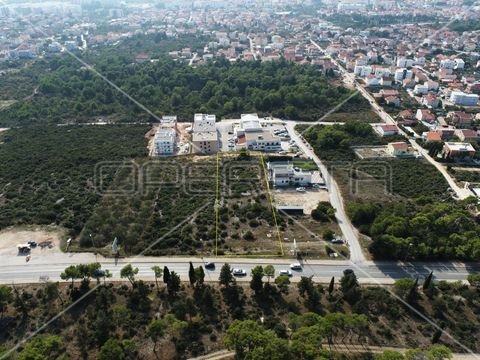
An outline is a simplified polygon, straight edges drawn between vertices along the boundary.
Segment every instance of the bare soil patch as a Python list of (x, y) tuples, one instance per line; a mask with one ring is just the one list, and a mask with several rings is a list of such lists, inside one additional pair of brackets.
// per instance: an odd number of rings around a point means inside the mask
[(310, 189), (305, 192), (299, 192), (292, 188), (288, 188), (282, 189), (278, 188), (272, 191), (276, 204), (283, 206), (287, 205), (296, 206), (304, 206), (304, 213), (309, 216), (314, 208), (315, 209), (320, 201), (329, 201), (329, 196), (327, 190), (310, 190)]
[(38, 244), (45, 245), (47, 246), (39, 246), (39, 245), (31, 250), (32, 257), (48, 253), (48, 254), (61, 253), (60, 245), (61, 241), (61, 231), (57, 230), (49, 230), (39, 227), (26, 228), (22, 227), (23, 228), (12, 228), (6, 229), (0, 232), (0, 255), (25, 256), (18, 254), (17, 245), (26, 243), (31, 240), (35, 241)]

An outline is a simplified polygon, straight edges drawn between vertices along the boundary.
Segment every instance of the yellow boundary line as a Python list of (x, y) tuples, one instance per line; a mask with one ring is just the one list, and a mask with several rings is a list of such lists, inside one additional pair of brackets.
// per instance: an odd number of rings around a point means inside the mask
[[(260, 157), (264, 175), (264, 178), (266, 185), (273, 218), (275, 226), (275, 230), (279, 243), (281, 255), (271, 255), (263, 254), (265, 255), (243, 254), (238, 254), (222, 255), (219, 257), (245, 257), (245, 256), (254, 258), (283, 257), (284, 255), (283, 243), (282, 242), (276, 214), (276, 209), (274, 203), (273, 197), (271, 192), (268, 180), (267, 172), (265, 167), (264, 158), (262, 153), (250, 153), (250, 155), (257, 155)], [(220, 186), (219, 171), (219, 162), (220, 156), (225, 155), (239, 155), (241, 152), (217, 152), (216, 161), (216, 197), (215, 201), (216, 223), (215, 256), (218, 257), (219, 222), (219, 190)]]
[(273, 198), (270, 188), (267, 171), (265, 166), (263, 154), (260, 154), (260, 155), (262, 166), (264, 173), (264, 177), (271, 207), (272, 215), (274, 220), (277, 236), (278, 239), (281, 252), (281, 256), (284, 256), (284, 253), (283, 244), (281, 240), (281, 237), (278, 225), (276, 213), (276, 209)]

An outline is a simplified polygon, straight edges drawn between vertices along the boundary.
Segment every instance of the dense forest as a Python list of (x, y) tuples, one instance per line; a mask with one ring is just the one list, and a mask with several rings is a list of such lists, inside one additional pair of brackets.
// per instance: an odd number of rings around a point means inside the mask
[(475, 198), (456, 203), (442, 203), (421, 199), (416, 201), (380, 206), (374, 203), (357, 203), (348, 205), (348, 212), (354, 224), (363, 232), (371, 236), (373, 240), (369, 248), (371, 252), (376, 258), (387, 259), (404, 259), (408, 256), (409, 260), (448, 260), (457, 259), (467, 261), (480, 261), (480, 225), (472, 212), (477, 204)]
[(449, 24), (449, 29), (455, 31), (462, 33), (462, 32), (469, 31), (476, 31), (480, 29), (480, 21), (471, 19), (467, 21), (457, 20), (456, 20)]
[[(287, 275), (276, 276), (273, 266), (258, 266), (252, 269), (252, 277), (249, 283), (237, 283), (228, 264), (223, 264), (217, 284), (213, 278), (207, 283), (205, 269), (190, 264), (188, 283), (182, 283), (178, 274), (160, 265), (151, 267), (156, 281), (149, 283), (137, 279), (138, 269), (126, 264), (120, 272), (126, 283), (114, 283), (97, 275), (100, 264), (71, 265), (60, 275), (65, 282), (49, 282), (32, 286), (0, 286), (0, 354), (14, 355), (19, 359), (157, 359), (184, 359), (225, 349), (234, 350), (238, 360), (344, 359), (385, 360), (446, 359), (452, 357), (449, 349), (463, 351), (443, 331), (474, 351), (478, 351), (479, 321), (478, 287), (474, 283), (470, 286), (459, 283), (434, 282), (430, 275), (421, 282), (410, 278), (398, 279), (393, 287), (360, 286), (353, 270), (346, 269), (340, 279), (332, 278), (327, 286), (316, 283), (310, 277), (301, 277), (296, 284), (291, 284)], [(411, 349), (404, 355), (394, 351), (375, 354), (369, 349), (387, 346)], [(27, 336), (54, 316), (58, 316), (33, 338)], [(439, 327), (416, 315), (416, 311), (421, 311)]]
[[(0, 207), (0, 229), (11, 225), (24, 224), (57, 224), (68, 228), (72, 235), (78, 234), (91, 214), (93, 208), (101, 196), (100, 186), (104, 189), (108, 188), (118, 167), (124, 160), (146, 156), (146, 141), (144, 135), (150, 128), (146, 126), (114, 125), (110, 126), (49, 126), (14, 129), (4, 132), (0, 136)], [(101, 172), (94, 173), (101, 162), (108, 162)]]
[[(86, 55), (85, 62), (93, 65), (96, 70), (119, 88), (116, 88), (71, 57), (52, 58), (47, 60), (49, 69), (39, 73), (38, 93), (26, 101), (20, 102), (0, 113), (0, 126), (16, 126), (20, 125), (90, 121), (98, 117), (105, 117), (111, 120), (131, 122), (135, 121), (154, 121), (155, 117), (164, 114), (177, 114), (180, 120), (191, 120), (195, 112), (211, 113), (221, 117), (238, 117), (241, 113), (256, 112), (284, 118), (307, 120), (316, 120), (336, 105), (351, 96), (351, 91), (341, 86), (335, 86), (315, 67), (298, 65), (284, 61), (263, 63), (259, 62), (244, 62), (233, 64), (224, 59), (196, 68), (162, 57), (155, 63), (138, 64), (132, 63), (132, 55), (111, 55), (101, 53), (101, 55)], [(345, 112), (370, 110), (368, 102), (362, 96), (354, 96), (340, 110)], [(5, 83), (12, 95), (11, 99), (22, 98), (21, 94), (15, 94), (6, 75), (7, 82), (0, 83), (0, 93)], [(21, 72), (12, 76), (22, 76)]]
[[(351, 147), (360, 145), (385, 144), (392, 140), (385, 137), (381, 138), (375, 134), (369, 125), (358, 123), (347, 123), (346, 125), (316, 126), (305, 131), (304, 136), (312, 145), (319, 156), (326, 161), (340, 186), (347, 204), (348, 214), (359, 230), (373, 239), (368, 249), (376, 259), (404, 259), (408, 256), (409, 260), (443, 259), (458, 259), (466, 261), (478, 261), (480, 257), (480, 226), (475, 216), (476, 206), (475, 200), (468, 199), (461, 202), (452, 202), (448, 191), (448, 185), (442, 175), (424, 160), (383, 158), (375, 160), (358, 160)], [(365, 184), (359, 192), (354, 186), (357, 182)], [(386, 187), (387, 193), (383, 191)]]
[(334, 14), (326, 17), (326, 20), (344, 28), (349, 28), (364, 29), (372, 27), (381, 27), (394, 24), (411, 23), (415, 24), (416, 23), (429, 22), (433, 23), (437, 21), (436, 16), (426, 15), (417, 15), (419, 14), (411, 15), (364, 15), (356, 13), (351, 14)]

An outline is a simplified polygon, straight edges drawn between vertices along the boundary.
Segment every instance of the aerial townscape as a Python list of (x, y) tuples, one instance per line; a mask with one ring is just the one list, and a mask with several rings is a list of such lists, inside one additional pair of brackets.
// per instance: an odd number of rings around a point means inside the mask
[(394, 360), (480, 360), (480, 0), (153, 0), (6, 0), (0, 4), (0, 359), (46, 360), (83, 359)]

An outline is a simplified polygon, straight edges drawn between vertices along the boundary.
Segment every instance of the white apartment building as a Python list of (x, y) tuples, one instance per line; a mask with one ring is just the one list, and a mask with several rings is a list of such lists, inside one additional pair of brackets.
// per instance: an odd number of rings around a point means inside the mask
[(396, 66), (399, 67), (404, 68), (413, 66), (414, 62), (414, 60), (413, 59), (409, 59), (402, 57), (401, 57), (397, 59)]
[(449, 69), (454, 69), (456, 65), (456, 64), (455, 60), (448, 59), (444, 59), (440, 61), (440, 68)]
[(395, 81), (400, 82), (401, 82), (405, 79), (412, 79), (413, 77), (413, 72), (404, 68), (402, 69), (397, 69), (395, 72), (394, 77)]
[(193, 151), (196, 153), (209, 154), (214, 154), (218, 152), (218, 135), (216, 129), (216, 116), (207, 114), (195, 114), (194, 118), (192, 140)]
[(414, 89), (414, 93), (418, 95), (423, 94), (421, 95), (427, 94), (429, 89), (428, 88), (428, 84), (424, 83), (426, 84), (417, 84)]
[(171, 155), (175, 154), (176, 150), (177, 130), (176, 131), (177, 116), (162, 116), (159, 126), (153, 140), (154, 146), (154, 154), (158, 156), (163, 155)]
[(454, 105), (467, 106), (476, 106), (479, 100), (479, 95), (475, 94), (468, 94), (461, 91), (452, 91), (450, 96), (450, 100)]
[(355, 66), (354, 71), (354, 72), (356, 76), (365, 77), (371, 74), (372, 70), (371, 66)]
[(171, 128), (163, 128), (159, 127), (154, 137), (154, 143), (155, 155), (174, 155), (176, 148), (176, 133), (175, 129)]

